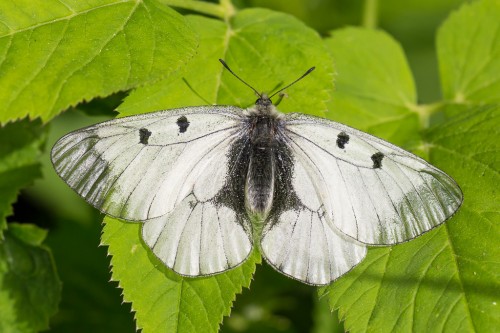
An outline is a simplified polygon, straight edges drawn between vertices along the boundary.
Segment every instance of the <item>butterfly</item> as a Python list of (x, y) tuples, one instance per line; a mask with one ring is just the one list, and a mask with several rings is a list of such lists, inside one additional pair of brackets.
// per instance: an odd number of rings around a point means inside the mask
[[(68, 185), (93, 206), (109, 216), (129, 221), (142, 222), (142, 239), (161, 261), (178, 274), (195, 277), (221, 273), (244, 263), (256, 245), (265, 260), (279, 272), (310, 285), (325, 285), (340, 277), (362, 261), (369, 245), (392, 245), (412, 239), (444, 222), (458, 210), (463, 200), (461, 189), (450, 176), (415, 155), (381, 139), (339, 123), (299, 113), (282, 114), (276, 108), (268, 95), (258, 92), (234, 73), (223, 60), (219, 60), (233, 75), (254, 90), (258, 97), (254, 106), (244, 109), (233, 106), (195, 106), (155, 112), (115, 119), (69, 133), (54, 144), (51, 154), (54, 169)], [(313, 67), (292, 84), (309, 74)]]

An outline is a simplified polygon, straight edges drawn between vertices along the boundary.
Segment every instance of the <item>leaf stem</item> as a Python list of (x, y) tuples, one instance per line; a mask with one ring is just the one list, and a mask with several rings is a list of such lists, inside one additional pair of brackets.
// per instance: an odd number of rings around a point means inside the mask
[(378, 0), (365, 0), (364, 3), (363, 13), (362, 24), (363, 27), (371, 29), (375, 29), (377, 27), (378, 23)]
[(430, 119), (433, 114), (444, 105), (443, 104), (442, 102), (437, 102), (437, 103), (421, 105), (417, 105), (412, 109), (418, 114), (420, 122), (420, 127), (421, 129), (425, 129), (429, 127), (430, 125)]
[(225, 20), (234, 15), (235, 10), (230, 0), (220, 0), (219, 4), (205, 2), (193, 0), (158, 0), (162, 3), (169, 6), (185, 9), (195, 11), (203, 14), (212, 16), (220, 18)]

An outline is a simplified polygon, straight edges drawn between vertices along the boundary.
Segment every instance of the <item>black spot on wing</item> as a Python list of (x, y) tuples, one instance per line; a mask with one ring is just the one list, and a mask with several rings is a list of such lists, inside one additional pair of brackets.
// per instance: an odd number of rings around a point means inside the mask
[(190, 124), (188, 120), (185, 116), (182, 116), (177, 119), (177, 124), (179, 127), (179, 133), (185, 133)]
[(142, 144), (146, 145), (148, 144), (148, 140), (152, 133), (147, 129), (146, 128), (143, 128), (139, 129), (139, 142)]
[(371, 156), (371, 158), (373, 162), (373, 167), (374, 169), (379, 168), (381, 168), (382, 164), (382, 159), (384, 158), (384, 154), (380, 152), (377, 152)]
[(349, 142), (349, 135), (344, 132), (340, 132), (337, 137), (337, 142), (336, 140), (337, 145), (340, 149), (344, 149), (346, 144)]

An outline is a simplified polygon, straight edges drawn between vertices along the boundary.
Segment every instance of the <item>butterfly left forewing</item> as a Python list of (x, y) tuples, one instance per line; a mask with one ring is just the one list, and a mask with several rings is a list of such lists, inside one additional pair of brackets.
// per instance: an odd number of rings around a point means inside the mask
[(145, 220), (164, 215), (173, 209), (183, 198), (193, 185), (196, 174), (192, 172), (196, 165), (203, 164), (207, 155), (218, 146), (226, 146), (237, 131), (241, 123), (241, 109), (234, 107), (192, 107), (151, 113), (117, 119), (102, 123), (70, 133), (59, 140), (54, 146), (51, 157), (56, 171), (73, 189), (92, 205), (108, 215), (129, 220)]
[(326, 212), (336, 227), (348, 236), (367, 244), (394, 244), (411, 239), (440, 224), (454, 214), (462, 202), (462, 194), (457, 184), (446, 174), (420, 158), (389, 143), (360, 131), (327, 120), (301, 115), (288, 115), (286, 133), (292, 150), (307, 167), (315, 189), (325, 207)]

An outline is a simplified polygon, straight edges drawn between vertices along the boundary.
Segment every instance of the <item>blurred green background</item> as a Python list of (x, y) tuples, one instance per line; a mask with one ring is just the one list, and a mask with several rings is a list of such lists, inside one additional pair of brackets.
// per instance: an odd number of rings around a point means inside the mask
[[(135, 332), (135, 326), (130, 304), (122, 304), (121, 295), (116, 283), (110, 282), (109, 259), (106, 255), (106, 248), (99, 247), (102, 216), (67, 187), (54, 173), (47, 153), (44, 160), (44, 179), (24, 191), (14, 207), (14, 216), (10, 217), (9, 221), (30, 222), (50, 230), (47, 243), (52, 250), (63, 285), (63, 292), (60, 310), (51, 323), (51, 332)], [(415, 0), (407, 1), (385, 0), (378, 1), (318, 0), (290, 0), (286, 1), (254, 0), (240, 0), (234, 2), (238, 8), (264, 7), (292, 14), (325, 36), (332, 30), (349, 25), (377, 28), (385, 30), (401, 43), (407, 56), (417, 84), (419, 103), (431, 103), (439, 99), (440, 95), (437, 63), (435, 51), (435, 38), (437, 29), (447, 16), (464, 2), (456, 0)], [(265, 265), (259, 266), (250, 290), (246, 290), (238, 297), (230, 318), (225, 319), (222, 332), (343, 332), (343, 326), (339, 324), (335, 314), (330, 314), (327, 305), (317, 300), (316, 289), (284, 277)], [(127, 94), (123, 93), (82, 105), (59, 116), (51, 125), (50, 137), (47, 143), (47, 152), (56, 140), (69, 131), (114, 117), (113, 110)], [(52, 192), (48, 197), (47, 189)]]

